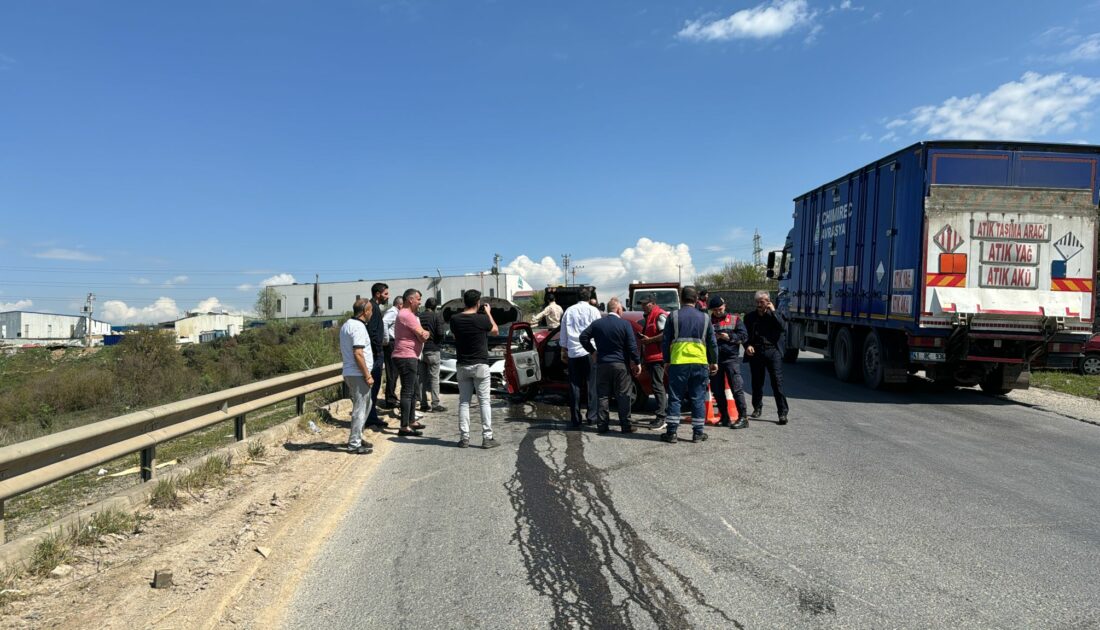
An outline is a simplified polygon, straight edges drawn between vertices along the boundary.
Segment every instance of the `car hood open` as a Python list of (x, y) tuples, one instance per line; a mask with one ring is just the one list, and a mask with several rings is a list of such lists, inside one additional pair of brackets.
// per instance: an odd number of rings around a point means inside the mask
[[(520, 313), (515, 304), (503, 298), (489, 298), (483, 297), (482, 301), (489, 304), (491, 313), (495, 322), (500, 326), (512, 323), (518, 320)], [(463, 301), (460, 297), (449, 301), (442, 305), (441, 312), (445, 322), (449, 322), (452, 315), (461, 312), (465, 309)]]

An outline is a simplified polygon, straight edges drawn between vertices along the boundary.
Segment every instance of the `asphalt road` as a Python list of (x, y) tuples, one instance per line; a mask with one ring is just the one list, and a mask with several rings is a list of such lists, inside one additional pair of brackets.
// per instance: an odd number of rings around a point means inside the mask
[[(918, 382), (895, 392), (878, 392), (834, 380), (830, 365), (811, 354), (787, 371), (792, 419), (786, 427), (758, 420), (745, 432), (711, 427), (708, 443), (667, 445), (646, 429), (631, 436), (565, 431), (567, 409), (555, 398), (524, 405), (494, 404), (499, 449), (455, 449), (456, 414), (429, 414), (427, 437), (398, 446), (381, 465), (291, 601), (287, 627), (426, 628), (491, 628), (1066, 627), (1100, 627), (1100, 427), (966, 390), (938, 392)], [(765, 418), (774, 419), (774, 403), (765, 398)]]

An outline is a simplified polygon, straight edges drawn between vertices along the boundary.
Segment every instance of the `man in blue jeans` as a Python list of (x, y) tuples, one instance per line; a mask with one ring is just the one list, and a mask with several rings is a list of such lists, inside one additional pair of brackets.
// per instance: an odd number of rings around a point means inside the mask
[(493, 437), (491, 421), (489, 354), (487, 340), (488, 335), (498, 335), (498, 327), (492, 317), (488, 304), (481, 304), (481, 292), (470, 289), (463, 294), (464, 310), (450, 318), (450, 329), (455, 340), (457, 381), (459, 389), (459, 423), (460, 437), (457, 446), (464, 448), (469, 447), (470, 415), (471, 401), (475, 391), (478, 397), (482, 426), (482, 448), (489, 449), (500, 445)]
[(716, 374), (718, 369), (717, 362), (718, 351), (715, 333), (709, 315), (694, 308), (699, 296), (695, 287), (686, 286), (681, 289), (681, 308), (670, 315), (665, 327), (662, 347), (665, 361), (669, 364), (669, 399), (667, 413), (667, 431), (660, 438), (667, 443), (677, 443), (677, 431), (681, 418), (681, 401), (690, 400), (692, 407), (693, 442), (698, 443), (706, 440), (708, 435), (704, 434), (706, 389), (710, 376)]

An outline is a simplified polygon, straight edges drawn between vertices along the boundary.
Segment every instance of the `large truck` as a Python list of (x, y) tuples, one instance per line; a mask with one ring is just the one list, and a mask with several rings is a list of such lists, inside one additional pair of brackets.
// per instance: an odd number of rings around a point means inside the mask
[(1029, 386), (1031, 364), (1042, 361), (1047, 366), (1073, 365), (1092, 328), (1096, 298), (1099, 146), (996, 142), (919, 142), (795, 198), (794, 223), (783, 250), (769, 254), (768, 273), (781, 279), (777, 306), (789, 319), (786, 360), (794, 362), (800, 349), (815, 348), (833, 360), (836, 376), (845, 381), (863, 380), (872, 387), (905, 382), (910, 374), (923, 370), (928, 378), (943, 385), (977, 385), (994, 395)]

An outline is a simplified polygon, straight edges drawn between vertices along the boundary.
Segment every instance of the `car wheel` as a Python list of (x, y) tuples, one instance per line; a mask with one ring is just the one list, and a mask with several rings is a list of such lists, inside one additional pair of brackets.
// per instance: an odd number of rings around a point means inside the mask
[(631, 404), (632, 411), (636, 413), (644, 413), (648, 411), (649, 396), (643, 395), (641, 386), (637, 381), (632, 379)]
[(1080, 367), (1080, 372), (1085, 375), (1091, 375), (1093, 376), (1100, 375), (1100, 354), (1091, 354), (1086, 356), (1081, 360)]

